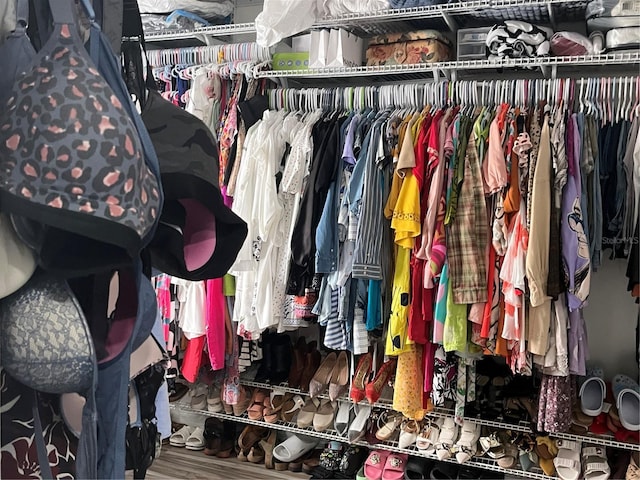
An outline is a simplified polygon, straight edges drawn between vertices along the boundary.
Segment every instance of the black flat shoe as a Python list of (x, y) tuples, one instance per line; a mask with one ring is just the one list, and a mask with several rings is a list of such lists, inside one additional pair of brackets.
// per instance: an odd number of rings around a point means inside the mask
[(434, 465), (433, 461), (429, 459), (420, 457), (410, 456), (407, 462), (405, 473), (405, 479), (410, 480), (416, 480), (429, 479), (431, 471)]

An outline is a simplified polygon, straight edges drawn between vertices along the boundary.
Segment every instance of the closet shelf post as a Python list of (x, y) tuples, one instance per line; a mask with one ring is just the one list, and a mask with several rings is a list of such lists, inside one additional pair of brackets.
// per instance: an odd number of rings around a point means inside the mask
[(445, 11), (441, 10), (441, 15), (443, 19), (452, 33), (457, 35), (458, 27), (457, 23), (455, 20), (452, 15)]
[(547, 11), (549, 18), (550, 23), (554, 31), (557, 31), (557, 25), (554, 8), (552, 2), (548, 2), (546, 5)]

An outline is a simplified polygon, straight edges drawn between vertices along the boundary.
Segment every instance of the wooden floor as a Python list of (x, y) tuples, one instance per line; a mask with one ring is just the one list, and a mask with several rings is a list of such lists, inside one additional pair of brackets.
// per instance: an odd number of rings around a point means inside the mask
[[(267, 470), (264, 466), (240, 461), (235, 458), (221, 459), (204, 455), (202, 451), (192, 451), (163, 444), (160, 456), (155, 461), (147, 473), (146, 478), (150, 480), (167, 479), (198, 479), (221, 480), (233, 480), (237, 479), (250, 480), (275, 479), (308, 480), (310, 476), (302, 473), (282, 472), (271, 470)], [(129, 471), (127, 478), (132, 478)]]

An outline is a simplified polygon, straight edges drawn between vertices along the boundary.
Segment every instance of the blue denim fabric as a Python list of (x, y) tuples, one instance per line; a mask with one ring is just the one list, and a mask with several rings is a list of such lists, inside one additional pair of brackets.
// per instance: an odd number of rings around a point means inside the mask
[(131, 335), (122, 351), (113, 359), (98, 365), (98, 385), (96, 395), (96, 401), (98, 416), (98, 478), (125, 478), (125, 436), (128, 419), (128, 390), (130, 370), (130, 354), (141, 345), (151, 332), (157, 316), (157, 305), (154, 289), (150, 282), (142, 273), (142, 264), (138, 259), (135, 263), (134, 274), (136, 278), (137, 288), (138, 306), (135, 323)]
[(337, 193), (339, 178), (331, 183), (320, 220), (316, 229), (315, 236), (316, 240), (315, 269), (316, 273), (330, 273), (337, 270), (338, 262), (339, 248), (337, 216), (339, 204), (338, 203), (339, 196)]
[(366, 160), (371, 139), (372, 133), (372, 129), (370, 129), (366, 136), (358, 156), (358, 160), (352, 174), (349, 186), (349, 198), (348, 196), (350, 210), (357, 215), (359, 208), (362, 197), (364, 181), (364, 175), (366, 168)]
[[(316, 243), (315, 264), (315, 269), (316, 273), (330, 273), (336, 271), (338, 266), (339, 252), (338, 221), (337, 221), (340, 197), (338, 193), (341, 185), (344, 165), (341, 161), (337, 174), (330, 186), (320, 219), (315, 234)], [(340, 147), (337, 151), (341, 154), (345, 148), (348, 127), (354, 114), (352, 113), (343, 123), (340, 128)]]

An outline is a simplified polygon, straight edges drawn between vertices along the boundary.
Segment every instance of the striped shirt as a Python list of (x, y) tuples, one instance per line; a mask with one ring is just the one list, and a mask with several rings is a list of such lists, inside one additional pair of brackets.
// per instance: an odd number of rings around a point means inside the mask
[(382, 280), (382, 247), (383, 225), (383, 193), (382, 184), (383, 180), (381, 166), (385, 157), (382, 133), (384, 123), (388, 115), (384, 114), (374, 122), (371, 129), (369, 147), (367, 152), (363, 186), (361, 209), (359, 217), (353, 268), (353, 277), (374, 280)]

